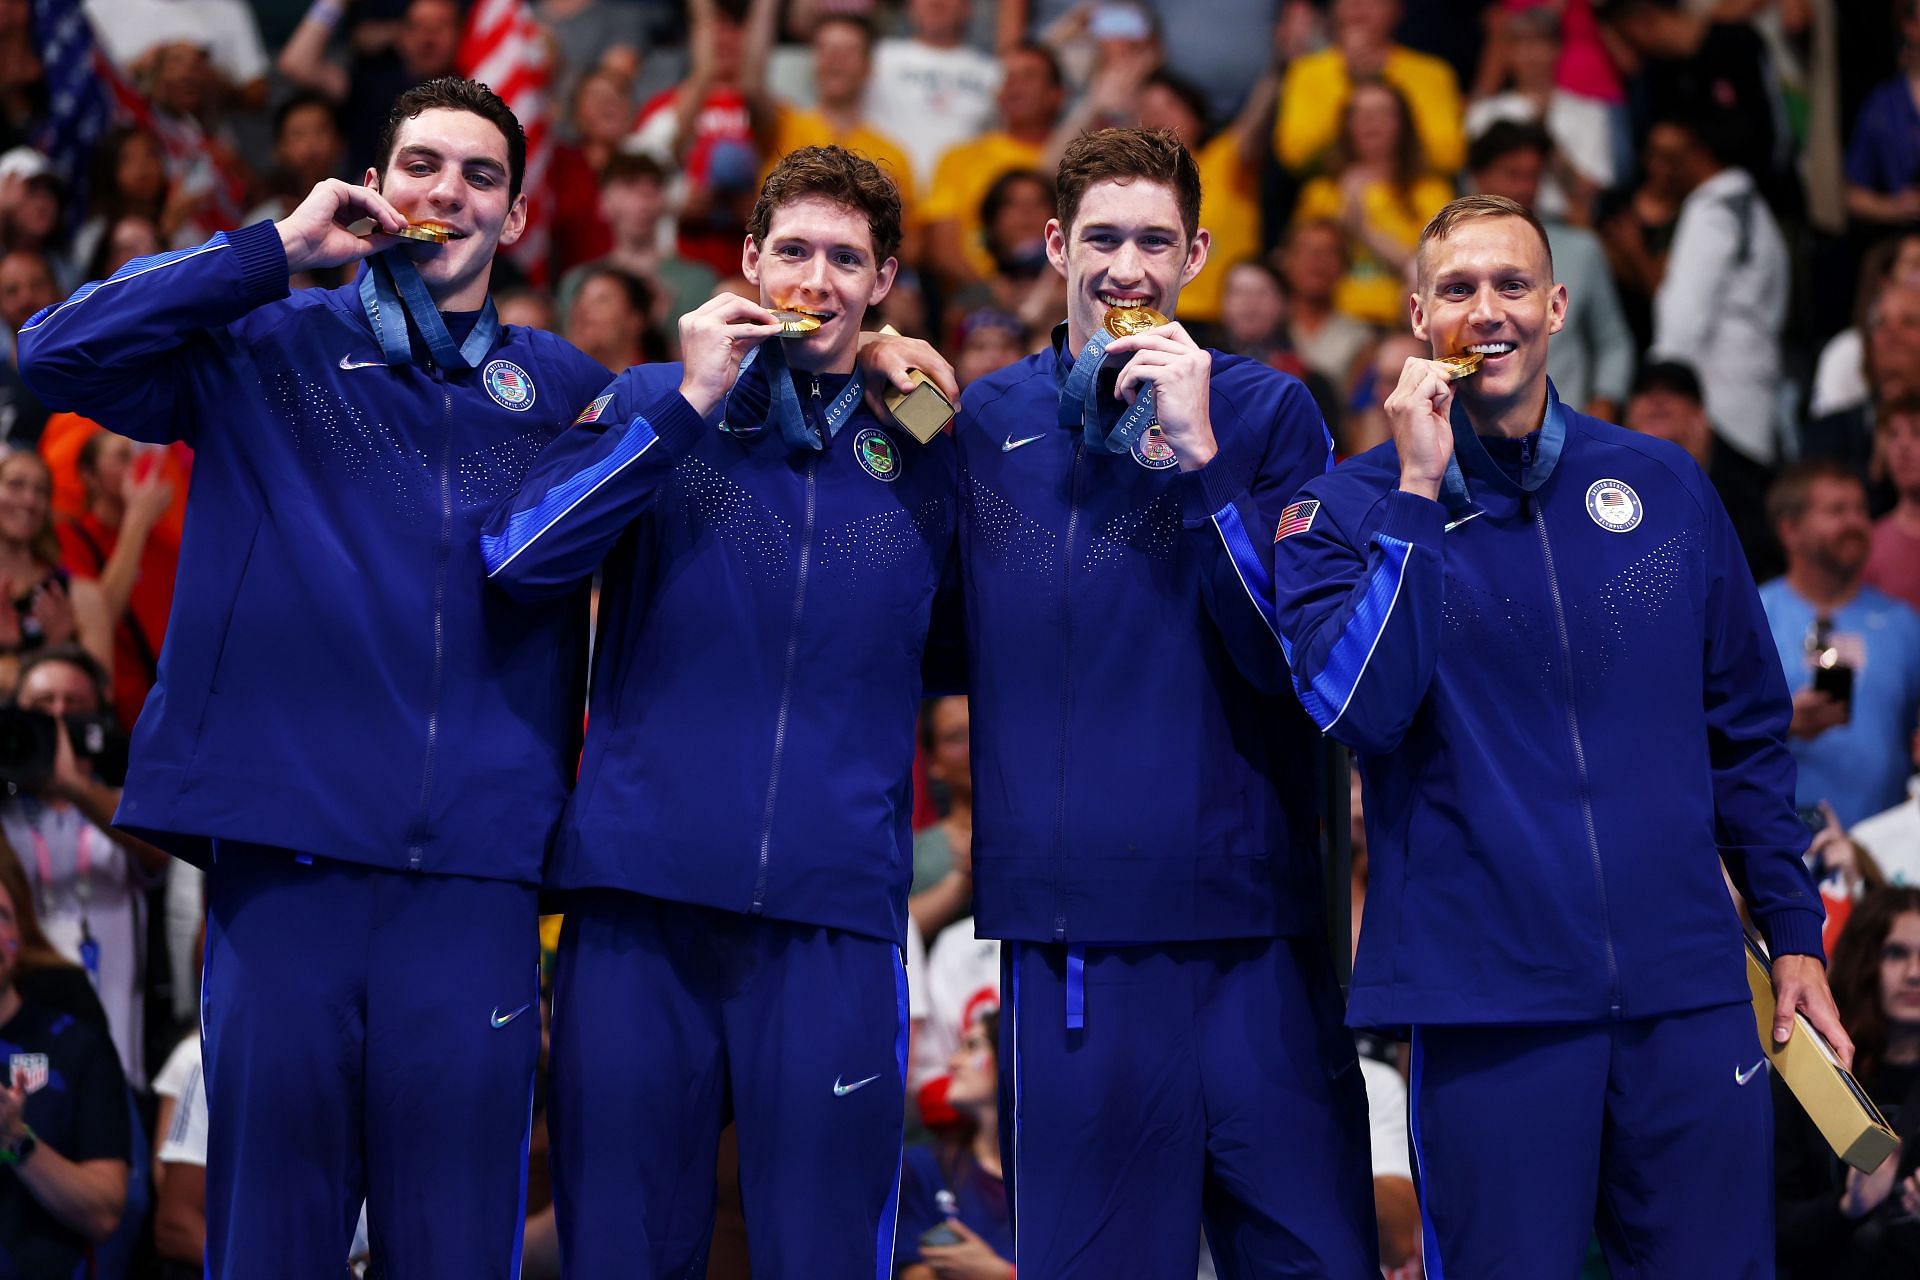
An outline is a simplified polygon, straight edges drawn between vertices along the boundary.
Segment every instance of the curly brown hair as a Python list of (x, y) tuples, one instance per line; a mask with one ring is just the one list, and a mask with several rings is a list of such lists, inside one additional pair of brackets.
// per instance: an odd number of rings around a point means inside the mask
[(867, 217), (877, 264), (897, 254), (902, 238), (902, 207), (899, 189), (894, 179), (874, 161), (857, 152), (831, 145), (799, 148), (782, 156), (764, 182), (746, 225), (756, 244), (764, 247), (774, 212), (787, 203), (810, 196), (820, 196), (851, 208)]
[(1188, 241), (1198, 232), (1202, 182), (1193, 156), (1171, 131), (1136, 128), (1110, 128), (1084, 133), (1068, 144), (1059, 165), (1056, 178), (1058, 222), (1069, 232), (1087, 190), (1100, 181), (1130, 182), (1137, 179), (1163, 184), (1173, 192)]
[(1829, 965), (1830, 985), (1841, 1021), (1855, 1045), (1854, 1074), (1863, 1081), (1873, 1078), (1882, 1064), (1887, 1047), (1888, 1029), (1884, 1008), (1880, 969), (1883, 949), (1897, 917), (1907, 913), (1920, 913), (1920, 888), (1908, 886), (1873, 889), (1857, 902), (1835, 943)]

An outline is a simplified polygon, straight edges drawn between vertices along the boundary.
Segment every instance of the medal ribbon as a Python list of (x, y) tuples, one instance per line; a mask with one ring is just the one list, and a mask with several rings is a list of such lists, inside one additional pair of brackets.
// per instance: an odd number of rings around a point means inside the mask
[(388, 366), (411, 365), (413, 358), (408, 329), (409, 317), (429, 350), (433, 364), (445, 370), (456, 371), (479, 367), (500, 333), (500, 324), (490, 295), (476, 325), (463, 344), (455, 344), (412, 260), (396, 247), (367, 258), (360, 273), (359, 290), (362, 304), (379, 340)]
[[(93, 860), (93, 827), (84, 821), (76, 837), (76, 865), (75, 896), (81, 911), (81, 932), (80, 955), (83, 967), (94, 987), (98, 989), (100, 978), (100, 953), (98, 943), (91, 934), (88, 910), (91, 893), (91, 876)], [(53, 872), (49, 843), (40, 829), (38, 815), (30, 828), (41, 892), (47, 915), (51, 912)]]
[(1155, 420), (1155, 397), (1151, 381), (1142, 385), (1131, 405), (1122, 406), (1113, 390), (1119, 371), (1116, 367), (1112, 377), (1105, 377), (1106, 349), (1116, 338), (1103, 327), (1096, 330), (1062, 377), (1057, 421), (1062, 427), (1080, 426), (1086, 446), (1115, 453), (1129, 453)]
[[(771, 412), (789, 449), (822, 451), (827, 439), (833, 438), (860, 404), (864, 389), (864, 376), (857, 366), (844, 389), (822, 409), (826, 439), (806, 418), (779, 339), (764, 341), (744, 356), (734, 384), (723, 403), (722, 422), (726, 426), (734, 417), (736, 408), (745, 416), (742, 425), (728, 425), (731, 434), (750, 436), (762, 425), (757, 419), (753, 388), (742, 394), (749, 369), (757, 365), (768, 385)], [(763, 351), (769, 353), (763, 361), (756, 361)]]

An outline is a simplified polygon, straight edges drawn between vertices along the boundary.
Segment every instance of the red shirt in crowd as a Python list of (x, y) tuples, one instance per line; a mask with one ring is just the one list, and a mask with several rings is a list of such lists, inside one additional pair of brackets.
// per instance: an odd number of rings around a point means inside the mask
[[(123, 728), (130, 730), (154, 681), (157, 658), (169, 618), (179, 551), (178, 541), (162, 521), (149, 536), (142, 553), (138, 574), (132, 587), (127, 610), (116, 629), (113, 671), (114, 708)], [(117, 543), (118, 533), (90, 513), (56, 522), (65, 566), (77, 576), (99, 578)]]

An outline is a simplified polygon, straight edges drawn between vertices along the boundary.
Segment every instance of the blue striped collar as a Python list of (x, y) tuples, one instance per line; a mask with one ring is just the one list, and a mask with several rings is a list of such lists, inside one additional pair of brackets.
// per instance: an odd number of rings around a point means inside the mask
[(1440, 499), (1453, 524), (1478, 513), (1465, 477), (1470, 472), (1476, 483), (1484, 481), (1515, 495), (1537, 492), (1550, 478), (1565, 447), (1568, 424), (1556, 390), (1549, 379), (1546, 410), (1540, 431), (1539, 447), (1522, 482), (1516, 482), (1499, 467), (1482, 444), (1457, 397), (1450, 415), (1455, 447), (1442, 483)]

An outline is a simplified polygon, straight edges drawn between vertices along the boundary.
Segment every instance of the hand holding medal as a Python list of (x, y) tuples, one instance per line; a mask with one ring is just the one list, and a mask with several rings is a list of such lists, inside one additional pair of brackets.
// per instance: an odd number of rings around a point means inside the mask
[(818, 318), (787, 311), (788, 317), (732, 293), (723, 293), (681, 317), (678, 326), (685, 367), (679, 391), (692, 407), (704, 417), (712, 413), (733, 385), (745, 355), (769, 337), (802, 336), (819, 327)]
[(316, 185), (296, 209), (276, 224), (287, 256), (289, 273), (355, 263), (391, 246), (393, 239), (408, 230), (408, 221), (379, 191), (329, 178)]
[(1203, 467), (1218, 450), (1211, 426), (1211, 354), (1194, 341), (1184, 327), (1148, 307), (1116, 307), (1109, 311), (1103, 327), (1116, 337), (1106, 348), (1108, 357), (1126, 361), (1113, 388), (1116, 396), (1130, 405), (1150, 388), (1155, 417), (1168, 444), (1173, 448), (1183, 471)]

